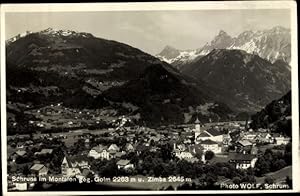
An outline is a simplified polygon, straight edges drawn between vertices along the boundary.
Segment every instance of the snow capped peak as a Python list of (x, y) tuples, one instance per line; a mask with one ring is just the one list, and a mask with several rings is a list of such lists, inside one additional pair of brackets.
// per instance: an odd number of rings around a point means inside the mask
[(92, 35), (88, 33), (84, 33), (76, 31), (70, 30), (60, 30), (56, 29), (49, 27), (51, 28), (48, 28), (39, 32), (42, 34), (44, 34), (54, 36), (61, 36), (65, 37), (70, 36), (75, 36), (79, 37), (77, 36), (88, 37), (92, 37)]
[(279, 59), (282, 59), (289, 64), (291, 56), (290, 47), (291, 49), (290, 29), (285, 28), (280, 26), (276, 26), (272, 28), (265, 30), (258, 30), (256, 31), (248, 30), (241, 33), (236, 37), (232, 37), (225, 32), (224, 30), (220, 30), (219, 32), (210, 43), (207, 43), (203, 46), (195, 50), (178, 50), (171, 47), (166, 47), (169, 51), (174, 50), (172, 55), (165, 56), (164, 53), (160, 53), (160, 59), (164, 60), (165, 57), (168, 63), (176, 64), (178, 67), (178, 62), (182, 62), (182, 64), (185, 64), (199, 58), (196, 57), (206, 55), (214, 49), (233, 49), (242, 50), (248, 53), (252, 54), (256, 54), (262, 58), (268, 60), (272, 63)]
[(44, 30), (39, 33), (54, 35), (62, 35), (67, 36), (72, 34), (76, 34), (79, 32), (68, 30), (60, 30), (52, 28), (48, 28)]
[(6, 44), (10, 44), (16, 41), (21, 38), (26, 36), (32, 33), (32, 31), (27, 31), (22, 33), (21, 33), (11, 38), (6, 40)]
[(283, 33), (289, 33), (290, 31), (290, 30), (281, 26), (276, 26), (269, 30), (270, 33), (280, 34)]

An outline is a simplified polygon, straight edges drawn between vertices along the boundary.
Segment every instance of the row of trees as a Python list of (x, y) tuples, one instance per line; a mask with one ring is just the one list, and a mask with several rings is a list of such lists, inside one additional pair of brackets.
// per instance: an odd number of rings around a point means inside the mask
[(276, 171), (282, 169), (282, 168), (292, 164), (292, 147), (291, 143), (290, 143), (285, 146), (284, 151), (273, 149), (267, 149), (263, 154), (259, 156), (255, 166), (255, 175), (257, 176), (261, 176), (267, 173)]

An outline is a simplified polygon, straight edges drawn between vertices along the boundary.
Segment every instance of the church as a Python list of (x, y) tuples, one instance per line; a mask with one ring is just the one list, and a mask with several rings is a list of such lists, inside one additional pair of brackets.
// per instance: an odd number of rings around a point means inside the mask
[(197, 118), (195, 122), (195, 129), (193, 129), (195, 137), (195, 144), (197, 144), (201, 143), (201, 141), (209, 140), (213, 141), (217, 143), (222, 143), (223, 141), (223, 134), (219, 131), (215, 129), (211, 128), (206, 130), (202, 130), (201, 127), (201, 123), (198, 118)]

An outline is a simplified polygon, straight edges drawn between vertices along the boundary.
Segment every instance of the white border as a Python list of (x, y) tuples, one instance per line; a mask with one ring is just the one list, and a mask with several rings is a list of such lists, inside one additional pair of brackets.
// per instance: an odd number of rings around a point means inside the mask
[[(300, 191), (299, 174), (300, 174), (299, 153), (299, 134), (298, 87), (298, 64), (297, 27), (297, 6), (295, 1), (243, 1), (211, 2), (168, 2), (136, 3), (96, 3), (64, 4), (9, 4), (1, 5), (1, 76), (1, 124), (2, 162), (2, 189), (4, 195), (80, 195), (96, 195), (100, 194), (113, 195), (118, 194), (122, 195), (133, 194), (196, 194), (237, 193), (278, 193), (295, 192)], [(292, 55), (291, 62), (292, 84), (292, 124), (293, 134), (292, 141), (293, 145), (292, 149), (293, 157), (293, 190), (236, 190), (232, 191), (228, 190), (221, 190), (175, 191), (99, 191), (77, 192), (7, 192), (7, 149), (6, 145), (7, 141), (6, 137), (6, 86), (5, 63), (5, 13), (10, 12), (81, 12), (85, 11), (89, 12), (94, 11), (123, 11), (170, 10), (223, 10), (226, 9), (291, 9), (291, 29)]]

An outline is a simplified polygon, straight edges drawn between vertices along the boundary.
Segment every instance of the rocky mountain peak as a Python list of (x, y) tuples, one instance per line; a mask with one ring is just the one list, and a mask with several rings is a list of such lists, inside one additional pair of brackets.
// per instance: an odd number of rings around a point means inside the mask
[(79, 37), (77, 36), (88, 37), (93, 37), (93, 35), (89, 33), (80, 32), (72, 30), (65, 30), (59, 29), (55, 29), (51, 27), (48, 28), (39, 32), (41, 34), (55, 36), (60, 36), (65, 37), (74, 36)]
[(179, 50), (178, 50), (175, 48), (171, 46), (167, 45), (158, 55), (159, 56), (164, 56), (166, 59), (170, 59), (174, 58), (180, 54)]

